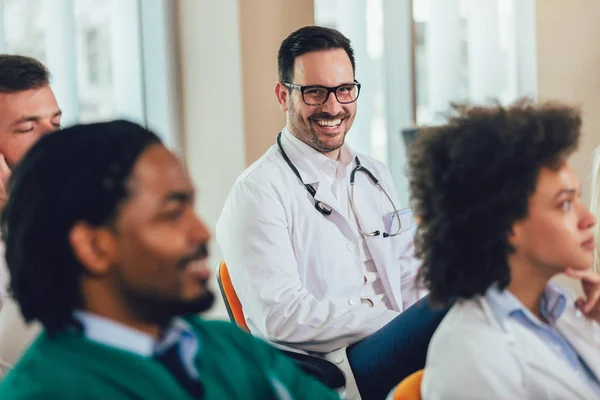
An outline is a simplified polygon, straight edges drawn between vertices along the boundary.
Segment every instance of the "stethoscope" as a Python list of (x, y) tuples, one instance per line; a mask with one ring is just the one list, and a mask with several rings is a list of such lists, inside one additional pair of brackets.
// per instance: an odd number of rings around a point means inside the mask
[[(399, 212), (390, 196), (381, 185), (376, 177), (366, 168), (361, 164), (358, 156), (355, 156), (356, 167), (351, 171), (350, 178), (351, 193), (350, 200), (350, 206), (356, 220), (358, 228), (362, 235), (374, 237), (382, 234), (379, 230), (368, 232), (363, 231), (358, 220), (354, 204), (355, 175), (359, 172), (366, 174), (369, 178), (385, 195), (392, 206), (398, 222), (398, 230), (394, 233), (383, 232), (382, 236), (385, 238), (399, 235), (401, 232), (401, 221)], [(282, 155), (287, 164), (314, 199), (316, 194), (316, 190), (312, 185), (304, 183), (299, 172), (285, 152), (281, 144), (281, 131), (277, 136), (276, 141)], [(332, 208), (323, 202), (315, 200), (315, 207), (318, 212), (325, 216), (332, 214)]]

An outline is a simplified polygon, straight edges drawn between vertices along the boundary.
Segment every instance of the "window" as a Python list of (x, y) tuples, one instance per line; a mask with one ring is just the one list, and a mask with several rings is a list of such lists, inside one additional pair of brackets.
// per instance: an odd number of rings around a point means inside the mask
[[(112, 45), (111, 34), (111, 3), (106, 1), (82, 0), (75, 0), (74, 4), (75, 18), (75, 45), (77, 64), (77, 81), (79, 108), (79, 122), (88, 122), (112, 119), (118, 115), (115, 105), (111, 56)], [(139, 122), (145, 120), (143, 113), (132, 118)], [(131, 23), (137, 22), (135, 16), (131, 18)], [(131, 58), (137, 56), (132, 54)]]
[(408, 206), (408, 184), (405, 172), (406, 158), (405, 144), (402, 132), (415, 126), (439, 123), (452, 102), (486, 103), (495, 98), (504, 104), (524, 96), (536, 98), (535, 0), (314, 0), (316, 24), (337, 29), (352, 40), (356, 58), (356, 77), (362, 84), (356, 120), (347, 140), (352, 147), (387, 163), (398, 191), (400, 206)]
[(504, 104), (509, 103), (520, 97), (536, 97), (535, 65), (534, 0), (413, 0), (415, 47), (416, 124), (434, 124), (443, 119), (444, 113), (449, 112), (451, 102), (482, 104), (497, 101)]
[(0, 0), (0, 50), (5, 53), (27, 55), (38, 59), (47, 66), (51, 74), (51, 85), (63, 112), (63, 125), (123, 118), (146, 125), (157, 132), (168, 144), (178, 150), (177, 140), (176, 89), (174, 73), (175, 57), (169, 50), (173, 48), (172, 3), (168, 0)]
[[(4, 52), (28, 55), (41, 60), (45, 60), (46, 50), (44, 40), (45, 24), (45, 20), (42, 15), (43, 0), (2, 0), (2, 36), (4, 43)], [(25, 19), (30, 23), (24, 24)]]
[(356, 79), (362, 84), (356, 118), (347, 139), (348, 143), (356, 150), (370, 155), (384, 162), (387, 160), (387, 129), (385, 115), (385, 105), (383, 51), (383, 0), (363, 0), (359, 1), (335, 0), (315, 0), (315, 21), (317, 25), (329, 27), (339, 30), (351, 40), (355, 52), (356, 66)]

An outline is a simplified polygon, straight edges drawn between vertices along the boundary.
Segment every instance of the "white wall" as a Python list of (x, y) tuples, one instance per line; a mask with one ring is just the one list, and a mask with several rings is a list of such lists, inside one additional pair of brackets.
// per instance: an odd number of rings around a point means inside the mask
[[(597, 39), (600, 35), (600, 0), (580, 0), (566, 2), (562, 0), (537, 0), (536, 5), (536, 21), (538, 80), (538, 92), (540, 100), (560, 100), (581, 106), (583, 118), (583, 133), (579, 151), (573, 157), (571, 162), (583, 183), (583, 200), (587, 203), (589, 198), (592, 161), (592, 154), (595, 148), (600, 145), (600, 74), (600, 47)], [(580, 291), (580, 283), (569, 280), (570, 287)]]
[(314, 20), (313, 0), (239, 0), (242, 75), (244, 108), (244, 121), (246, 144), (246, 164), (250, 164), (258, 159), (268, 148), (274, 144), (276, 135), (284, 126), (286, 121), (285, 114), (280, 111), (274, 92), (274, 88), (278, 79), (277, 62), (277, 54), (280, 44), (289, 34), (303, 26), (312, 25)]
[[(180, 87), (182, 110), (182, 135), (181, 140), (187, 165), (197, 190), (197, 209), (213, 233), (216, 223), (227, 195), (235, 180), (245, 168), (245, 141), (243, 120), (240, 37), (238, 0), (201, 1), (195, 0), (180, 0), (178, 4), (178, 24), (180, 64)], [(224, 308), (218, 303), (209, 315), (225, 318)], [(215, 267), (220, 259), (217, 246), (213, 244), (211, 257)], [(212, 282), (216, 297), (220, 300), (218, 289)]]

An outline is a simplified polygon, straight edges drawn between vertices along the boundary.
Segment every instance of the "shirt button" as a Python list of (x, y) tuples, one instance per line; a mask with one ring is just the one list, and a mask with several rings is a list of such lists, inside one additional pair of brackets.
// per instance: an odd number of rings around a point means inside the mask
[(359, 303), (359, 299), (355, 297), (351, 298), (350, 298), (348, 302), (350, 304), (348, 305), (354, 306), (358, 304)]
[(334, 361), (336, 364), (339, 364), (343, 362), (344, 361), (344, 357), (342, 355), (339, 355), (339, 357), (338, 355)]
[(349, 242), (348, 244), (347, 242), (347, 248), (349, 251), (353, 251), (355, 247), (355, 245), (354, 244)]

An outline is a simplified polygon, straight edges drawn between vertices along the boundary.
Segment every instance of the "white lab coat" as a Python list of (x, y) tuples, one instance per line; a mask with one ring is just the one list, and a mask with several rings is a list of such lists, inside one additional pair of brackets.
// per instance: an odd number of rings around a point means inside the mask
[[(435, 333), (429, 347), (425, 372), (421, 388), (423, 400), (515, 400), (520, 399), (551, 400), (588, 400), (598, 398), (588, 384), (574, 372), (569, 365), (533, 333), (514, 320), (507, 319), (503, 328), (498, 322), (484, 297), (479, 297), (453, 306)], [(575, 308), (573, 299), (569, 298), (567, 305), (556, 326), (595, 374), (600, 377), (600, 325), (584, 316)]]
[[(396, 237), (366, 237), (366, 243), (393, 310), (388, 310), (381, 302), (374, 308), (360, 302), (363, 263), (357, 253), (359, 241), (343, 211), (333, 205), (337, 203), (330, 190), (322, 190), (315, 166), (308, 160), (290, 152), (290, 139), (282, 135), (283, 147), (305, 181), (317, 188), (316, 199), (334, 207), (333, 213), (326, 217), (315, 210), (313, 199), (285, 162), (277, 146), (272, 146), (263, 157), (247, 169), (236, 182), (227, 200), (217, 225), (216, 238), (228, 266), (233, 284), (242, 304), (247, 323), (252, 333), (274, 342), (312, 353), (318, 353), (338, 365), (346, 374), (349, 397), (356, 390), (345, 348), (374, 333), (423, 295), (414, 285), (414, 277), (419, 261), (414, 258), (412, 232), (408, 229)], [(363, 230), (389, 231), (386, 225), (394, 210), (387, 198), (363, 173), (356, 175), (355, 200), (358, 218)], [(359, 153), (361, 164), (371, 171), (398, 205), (391, 177), (385, 165)], [(408, 215), (403, 221), (404, 226), (410, 223)], [(348, 279), (360, 275), (359, 279)]]

